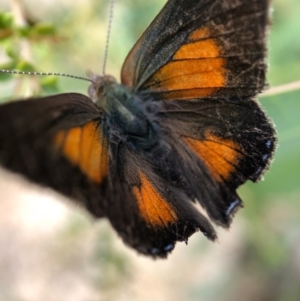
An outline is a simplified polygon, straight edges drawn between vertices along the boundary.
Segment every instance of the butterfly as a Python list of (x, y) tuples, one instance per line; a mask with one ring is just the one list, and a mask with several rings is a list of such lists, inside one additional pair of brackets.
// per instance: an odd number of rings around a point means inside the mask
[[(236, 191), (239, 186), (249, 180), (257, 182), (270, 164), (276, 145), (276, 134), (272, 124), (255, 98), (266, 86), (266, 33), (268, 27), (269, 0), (169, 0), (130, 51), (121, 69), (121, 84), (111, 76), (90, 74), (92, 82), (88, 90), (88, 96), (75, 93), (60, 94), (47, 97), (16, 101), (0, 106), (0, 164), (10, 171), (21, 174), (31, 181), (51, 188), (69, 197), (84, 207), (96, 218), (107, 218), (125, 243), (140, 253), (154, 257), (166, 257), (173, 249), (177, 241), (186, 241), (193, 233), (200, 231), (213, 242), (217, 236), (211, 222), (228, 229), (235, 213), (243, 204)], [(207, 213), (208, 218), (195, 207), (197, 201)]]

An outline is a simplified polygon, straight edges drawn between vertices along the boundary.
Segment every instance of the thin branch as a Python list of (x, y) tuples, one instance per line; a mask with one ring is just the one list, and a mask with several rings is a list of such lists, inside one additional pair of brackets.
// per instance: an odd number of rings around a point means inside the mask
[(300, 89), (300, 81), (296, 81), (294, 82), (293, 82), (286, 84), (270, 88), (270, 89), (264, 92), (261, 96), (262, 97), (271, 96), (280, 94), (294, 91)]

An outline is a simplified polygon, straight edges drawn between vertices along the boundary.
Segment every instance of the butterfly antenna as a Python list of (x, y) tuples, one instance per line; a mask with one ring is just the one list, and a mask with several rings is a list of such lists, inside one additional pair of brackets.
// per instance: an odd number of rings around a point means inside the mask
[(0, 69), (0, 72), (4, 73), (13, 74), (31, 75), (40, 76), (59, 76), (66, 77), (83, 80), (91, 82), (93, 82), (91, 79), (83, 77), (71, 75), (70, 74), (46, 72), (34, 72), (24, 71), (14, 70)]
[(104, 53), (103, 70), (102, 69), (103, 75), (105, 75), (106, 64), (107, 60), (109, 44), (111, 30), (113, 17), (114, 9), (115, 0), (110, 0), (110, 4), (109, 15), (108, 24), (106, 40)]

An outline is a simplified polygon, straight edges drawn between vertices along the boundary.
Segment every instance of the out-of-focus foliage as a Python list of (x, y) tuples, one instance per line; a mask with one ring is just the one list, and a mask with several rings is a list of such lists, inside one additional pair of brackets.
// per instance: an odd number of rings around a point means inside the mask
[[(41, 294), (28, 294), (21, 279), (24, 274), (9, 256), (0, 257), (0, 279), (6, 279), (5, 284), (0, 285), (0, 300), (72, 300), (200, 300), (204, 301), (217, 300), (298, 301), (300, 296), (300, 90), (268, 97), (259, 97), (262, 105), (277, 126), (279, 146), (273, 163), (263, 182), (256, 184), (248, 183), (239, 190), (245, 204), (245, 209), (238, 213), (230, 232), (220, 232), (219, 244), (210, 244), (200, 235), (194, 235), (188, 247), (179, 245), (168, 260), (163, 262), (142, 258), (122, 245), (108, 226), (101, 228), (82, 215), (69, 213), (67, 220), (46, 242), (42, 239), (42, 246), (48, 250), (45, 267), (49, 272), (43, 271), (38, 279), (49, 285), (39, 289)], [(101, 74), (108, 15), (108, 0), (39, 1), (39, 5), (33, 0), (19, 1), (19, 8), (23, 15), (22, 21), (16, 14), (16, 8), (12, 9), (8, 0), (0, 0), (0, 68), (52, 72), (60, 72), (83, 76), (88, 69)], [(300, 4), (299, 0), (274, 0), (273, 18), (269, 44), (269, 84), (273, 86), (300, 80)], [(122, 63), (133, 44), (166, 1), (121, 0), (116, 2), (109, 48), (107, 72), (118, 77)], [(33, 77), (14, 76), (0, 73), (0, 102), (31, 95), (64, 92), (75, 92), (86, 93), (87, 83), (71, 79), (44, 77)], [(6, 263), (14, 280), (8, 281)], [(26, 261), (26, 254), (20, 250), (20, 260)], [(30, 252), (37, 246), (33, 243), (26, 250)], [(31, 280), (32, 274), (27, 264), (28, 270), (26, 274)], [(0, 209), (3, 197), (0, 191)], [(16, 241), (11, 236), (8, 241)]]
[[(39, 70), (37, 66), (35, 66), (35, 60), (30, 58), (31, 56), (31, 48), (39, 47), (39, 44), (48, 41), (54, 41), (58, 38), (55, 27), (52, 23), (39, 21), (34, 22), (31, 20), (27, 20), (25, 15), (20, 25), (15, 15), (11, 12), (0, 11), (0, 42), (1, 50), (0, 55), (3, 56), (3, 63), (0, 63), (0, 69), (5, 69), (34, 72)], [(35, 95), (40, 95), (44, 90), (52, 93), (57, 92), (56, 81), (52, 77), (52, 80), (46, 79), (46, 80), (40, 77), (34, 77), (30, 80), (35, 84), (35, 88), (32, 83), (29, 89), (29, 93)], [(0, 73), (0, 80), (4, 81), (8, 80), (12, 80), (13, 76), (12, 74)], [(20, 85), (16, 91), (20, 92)], [(19, 85), (23, 80), (21, 76)], [(27, 81), (24, 85), (28, 85)]]

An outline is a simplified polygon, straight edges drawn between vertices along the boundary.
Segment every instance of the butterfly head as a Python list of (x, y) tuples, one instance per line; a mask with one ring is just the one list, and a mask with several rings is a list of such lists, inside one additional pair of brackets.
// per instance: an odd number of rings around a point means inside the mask
[(117, 84), (116, 80), (113, 76), (107, 75), (100, 76), (89, 72), (88, 76), (91, 80), (92, 82), (88, 89), (88, 93), (93, 102), (97, 104), (100, 107), (105, 110), (105, 103), (103, 103), (103, 99), (104, 100), (108, 90), (110, 90), (113, 85)]

